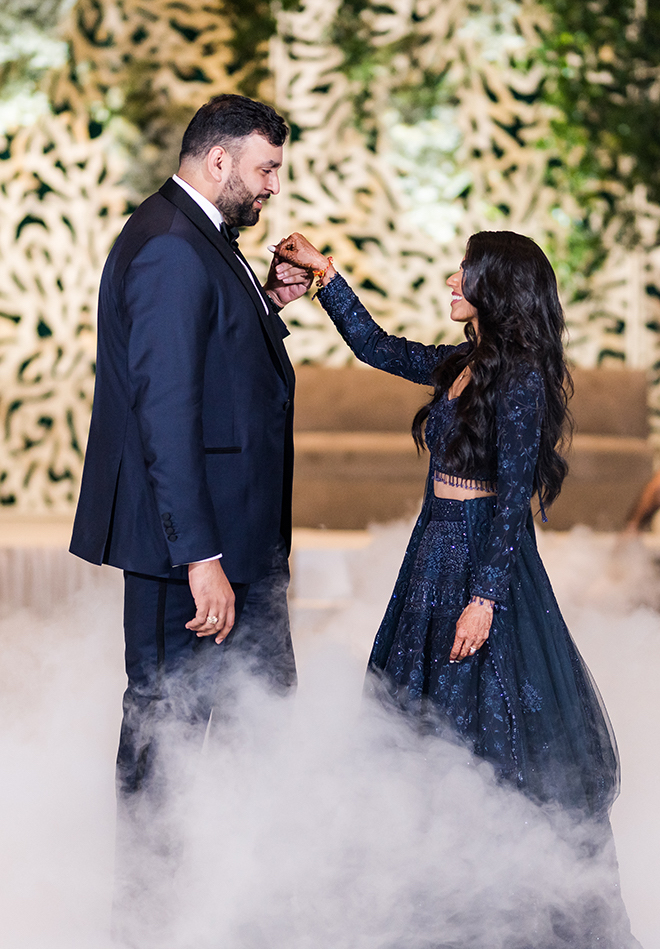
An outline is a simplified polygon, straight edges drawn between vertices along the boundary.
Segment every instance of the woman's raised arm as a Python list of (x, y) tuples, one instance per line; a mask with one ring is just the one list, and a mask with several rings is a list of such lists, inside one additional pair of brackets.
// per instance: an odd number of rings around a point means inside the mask
[(319, 288), (317, 298), (331, 318), (341, 335), (358, 359), (374, 367), (420, 384), (432, 384), (432, 374), (437, 365), (455, 351), (456, 347), (427, 345), (400, 337), (388, 334), (377, 324), (343, 277), (335, 271), (332, 258), (322, 255), (303, 235), (295, 233), (278, 244), (274, 251), (285, 262), (309, 268), (317, 275)]

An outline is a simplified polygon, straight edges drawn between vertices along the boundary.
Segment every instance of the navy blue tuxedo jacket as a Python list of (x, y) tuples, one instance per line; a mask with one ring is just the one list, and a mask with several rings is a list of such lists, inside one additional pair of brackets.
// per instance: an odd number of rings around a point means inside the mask
[(242, 263), (202, 209), (171, 179), (133, 213), (111, 251), (102, 276), (99, 301), (97, 374), (90, 432), (70, 552), (89, 561), (156, 576), (186, 576), (185, 564), (222, 553), (224, 569), (231, 582), (251, 582), (266, 574), (269, 551), (281, 533), (290, 542), (293, 453), (292, 437), (294, 374), (283, 343), (287, 330), (266, 296), (254, 286)]

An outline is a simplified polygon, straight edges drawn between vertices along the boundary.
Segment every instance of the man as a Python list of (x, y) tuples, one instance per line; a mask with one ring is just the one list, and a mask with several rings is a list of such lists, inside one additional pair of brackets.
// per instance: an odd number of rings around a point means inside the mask
[(277, 689), (286, 690), (294, 683), (295, 671), (286, 604), (291, 527), (292, 431), (294, 376), (282, 339), (288, 333), (277, 311), (309, 288), (310, 275), (298, 269), (278, 279), (274, 262), (263, 290), (236, 245), (234, 228), (255, 225), (265, 202), (279, 193), (278, 174), (288, 127), (272, 108), (237, 95), (220, 95), (198, 110), (183, 137), (179, 172), (135, 211), (111, 251), (101, 279), (98, 321), (98, 362), (93, 414), (71, 552), (91, 562), (110, 564), (125, 570), (126, 689), (117, 770), (120, 803), (137, 798), (163, 775), (157, 728), (166, 718), (178, 719), (203, 736), (217, 694), (217, 683), (231, 656), (242, 656)]

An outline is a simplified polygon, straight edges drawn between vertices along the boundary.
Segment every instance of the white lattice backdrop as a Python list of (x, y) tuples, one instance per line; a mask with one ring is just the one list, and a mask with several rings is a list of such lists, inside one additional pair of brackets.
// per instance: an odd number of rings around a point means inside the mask
[[(270, 205), (264, 222), (241, 240), (259, 270), (266, 271), (265, 244), (297, 228), (328, 248), (379, 320), (389, 329), (428, 341), (455, 338), (444, 281), (460, 261), (467, 235), (484, 227), (516, 229), (560, 249), (577, 208), (545, 183), (548, 153), (540, 147), (550, 115), (534, 96), (542, 74), (522, 65), (541, 13), (532, 0), (495, 0), (478, 14), (469, 13), (465, 0), (398, 0), (365, 13), (374, 43), (385, 46), (407, 36), (407, 51), (383, 67), (372, 87), (368, 109), (378, 132), (376, 150), (370, 150), (354, 122), (355, 84), (340, 70), (341, 54), (327, 39), (339, 0), (307, 0), (297, 12), (279, 13), (279, 31), (268, 52), (272, 78), (261, 91), (287, 114), (297, 133), (287, 150), (282, 193)], [(230, 27), (217, 8), (169, 0), (80, 1), (69, 19), (70, 63), (49, 78), (50, 95), (61, 111), (14, 135), (0, 167), (3, 213), (0, 243), (0, 409), (4, 431), (0, 491), (2, 502), (24, 512), (69, 511), (75, 498), (93, 385), (93, 327), (96, 289), (102, 263), (136, 191), (172, 172), (181, 129), (196, 107), (215, 92), (235, 90), (245, 71), (231, 74)], [(612, 249), (607, 266), (591, 281), (592, 298), (569, 308), (573, 358), (584, 366), (609, 358), (648, 368), (655, 364), (658, 334), (646, 325), (659, 320), (657, 299), (644, 288), (659, 284), (660, 256), (652, 248), (659, 214), (637, 193), (630, 202), (645, 228), (646, 246), (628, 254), (617, 245), (615, 226), (607, 237)], [(293, 329), (290, 347), (294, 360), (343, 364), (349, 353), (309, 298), (289, 308)], [(404, 73), (410, 84), (444, 68), (452, 99), (424, 123), (405, 123), (391, 92)], [(151, 109), (147, 137), (132, 117), (147, 91)], [(97, 138), (90, 118), (106, 129)]]
[(124, 194), (118, 186), (118, 164), (113, 159), (113, 142), (107, 136), (89, 140), (86, 121), (76, 123), (69, 114), (44, 117), (36, 125), (20, 131), (12, 141), (10, 157), (0, 164), (0, 187), (3, 209), (0, 231), (0, 371), (2, 375), (0, 398), (3, 425), (1, 502), (30, 511), (59, 511), (69, 509), (75, 500), (92, 399), (95, 344), (95, 302), (99, 273), (125, 206)]
[[(370, 26), (375, 40), (385, 45), (409, 34), (413, 23), (417, 42), (403, 61), (395, 61), (374, 91), (373, 113), (382, 117), (383, 146), (378, 153), (369, 152), (354, 127), (350, 83), (337, 69), (341, 54), (325, 40), (338, 0), (309, 0), (300, 12), (283, 14), (272, 58), (278, 101), (304, 133), (288, 154), (292, 184), (273, 210), (271, 237), (296, 226), (330, 247), (371, 309), (388, 328), (430, 341), (457, 333), (448, 318), (448, 294), (443, 281), (459, 264), (468, 235), (483, 228), (509, 228), (561, 249), (572, 220), (580, 215), (569, 195), (560, 195), (545, 182), (549, 153), (537, 145), (547, 137), (550, 110), (533, 97), (543, 77), (539, 69), (511, 68), (510, 58), (524, 63), (527, 46), (535, 41), (535, 24), (545, 17), (533, 2), (483, 4), (480, 16), (468, 15), (465, 0), (392, 3), (393, 12), (374, 15)], [(637, 367), (649, 367), (656, 361), (657, 335), (645, 326), (658, 315), (658, 307), (643, 289), (659, 277), (660, 261), (651, 254), (660, 215), (639, 197), (630, 199), (646, 222), (647, 248), (630, 254), (617, 245), (617, 221), (605, 237), (611, 253), (608, 265), (591, 282), (589, 300), (568, 306), (572, 358), (580, 365), (596, 365), (606, 352)], [(388, 96), (400, 68), (420, 75), (431, 66), (438, 73), (445, 67), (458, 104), (441, 115), (435, 134), (436, 155), (442, 134), (458, 141), (448, 176), (448, 195), (410, 186), (411, 170), (406, 154), (406, 141), (417, 129), (393, 125)], [(301, 325), (291, 342), (295, 358), (339, 362), (348, 358), (345, 349), (309, 299), (290, 308)], [(467, 182), (471, 188), (464, 199), (450, 193), (453, 180), (458, 193)], [(493, 20), (509, 29), (503, 35), (493, 34)]]

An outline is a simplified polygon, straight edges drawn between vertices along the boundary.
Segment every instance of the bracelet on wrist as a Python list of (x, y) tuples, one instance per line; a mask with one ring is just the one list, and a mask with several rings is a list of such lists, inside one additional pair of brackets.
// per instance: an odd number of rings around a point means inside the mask
[(333, 265), (333, 259), (332, 255), (327, 257), (328, 264), (324, 269), (320, 270), (313, 270), (313, 274), (317, 279), (317, 287), (321, 288), (323, 285), (322, 281), (329, 268)]
[(488, 607), (492, 611), (494, 608), (494, 602), (491, 600), (478, 595), (473, 595), (468, 602), (468, 605), (475, 604)]
[(265, 293), (268, 297), (273, 307), (279, 312), (283, 307), (283, 306), (276, 297), (276, 295), (271, 291), (266, 290)]

